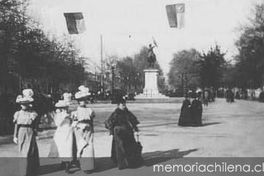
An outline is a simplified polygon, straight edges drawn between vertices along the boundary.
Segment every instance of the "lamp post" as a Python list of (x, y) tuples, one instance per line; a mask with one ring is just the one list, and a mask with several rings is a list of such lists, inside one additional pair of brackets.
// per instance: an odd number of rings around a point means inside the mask
[(115, 84), (115, 73), (114, 72), (115, 68), (112, 64), (111, 68), (112, 78), (111, 87), (112, 95), (113, 95)]

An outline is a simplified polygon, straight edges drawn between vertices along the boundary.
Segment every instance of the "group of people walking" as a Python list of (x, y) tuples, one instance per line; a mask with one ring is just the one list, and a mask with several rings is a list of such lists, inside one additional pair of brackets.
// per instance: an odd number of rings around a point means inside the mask
[[(73, 110), (71, 107), (71, 94), (67, 93), (63, 93), (63, 99), (58, 101), (55, 105), (56, 109), (54, 120), (57, 127), (54, 135), (53, 142), (54, 145), (51, 145), (51, 150), (55, 150), (66, 173), (70, 173), (70, 169), (73, 164), (77, 165), (83, 171), (88, 174), (93, 172), (95, 168), (95, 156), (93, 140), (94, 140), (94, 124), (95, 112), (87, 105), (86, 100), (90, 94), (88, 88), (84, 86), (80, 86), (78, 91), (75, 95), (75, 98), (78, 102), (78, 108)], [(138, 166), (142, 163), (143, 160), (141, 154), (142, 147), (139, 142), (135, 140), (134, 132), (138, 132), (137, 126), (139, 122), (136, 117), (127, 109), (125, 100), (121, 97), (117, 100), (117, 107), (111, 115), (105, 122), (105, 126), (113, 136), (111, 158), (116, 165), (121, 169)], [(14, 119), (15, 127), (13, 140), (18, 146), (20, 158), (26, 158), (24, 165), (20, 166), (20, 173), (24, 176), (34, 176), (38, 174), (39, 160), (39, 154), (36, 140), (38, 120), (37, 119), (38, 115), (32, 106), (34, 92), (30, 89), (23, 90), (23, 95), (19, 95), (15, 101), (20, 104), (21, 109), (14, 114)]]
[[(56, 114), (54, 118), (57, 129), (54, 135), (54, 141), (57, 147), (58, 155), (61, 159), (66, 172), (68, 173), (71, 166), (71, 164), (74, 159), (78, 159), (76, 164), (86, 173), (92, 173), (95, 167), (94, 155), (93, 136), (94, 131), (93, 122), (95, 115), (94, 111), (86, 105), (86, 99), (90, 94), (88, 88), (84, 86), (80, 86), (79, 91), (75, 94), (75, 98), (78, 102), (78, 106), (76, 110), (71, 112), (70, 110), (71, 100), (71, 93), (65, 93), (63, 100), (59, 100), (55, 105), (56, 109)], [(74, 148), (76, 150), (74, 153)]]
[[(202, 103), (200, 99), (202, 97), (198, 96), (201, 94), (194, 93), (191, 98), (190, 95), (186, 94), (185, 97), (185, 98), (182, 104), (180, 115), (178, 123), (179, 126), (201, 126), (202, 124), (202, 116), (203, 108)], [(192, 98), (193, 100), (191, 101), (190, 99)]]
[(231, 103), (233, 103), (234, 102), (235, 96), (231, 89), (227, 89), (229, 90), (226, 90), (225, 94), (226, 102)]

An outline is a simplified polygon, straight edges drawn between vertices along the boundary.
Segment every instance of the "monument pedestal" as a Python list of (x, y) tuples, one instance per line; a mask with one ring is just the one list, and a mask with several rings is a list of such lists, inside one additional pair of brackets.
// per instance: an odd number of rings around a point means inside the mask
[(145, 85), (143, 91), (143, 93), (136, 96), (135, 99), (149, 99), (147, 98), (154, 99), (158, 99), (169, 98), (159, 93), (158, 86), (158, 72), (160, 72), (156, 69), (146, 69), (144, 70), (145, 76)]

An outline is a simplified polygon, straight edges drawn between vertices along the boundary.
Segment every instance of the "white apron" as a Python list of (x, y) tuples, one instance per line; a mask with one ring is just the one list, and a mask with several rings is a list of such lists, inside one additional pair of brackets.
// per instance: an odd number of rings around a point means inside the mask
[(54, 135), (54, 140), (56, 144), (58, 151), (58, 156), (64, 160), (68, 160), (71, 161), (73, 156), (73, 129), (71, 125), (71, 121), (68, 114), (64, 112), (60, 112), (55, 115), (55, 123), (57, 127), (56, 131)]

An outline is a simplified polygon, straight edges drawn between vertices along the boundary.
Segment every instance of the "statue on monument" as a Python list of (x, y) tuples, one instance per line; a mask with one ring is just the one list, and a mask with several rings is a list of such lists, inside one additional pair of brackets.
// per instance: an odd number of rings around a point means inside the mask
[(154, 68), (154, 65), (156, 61), (156, 56), (153, 50), (154, 47), (155, 49), (156, 45), (154, 46), (151, 45), (153, 44), (149, 44), (148, 52), (148, 56), (147, 60), (149, 64), (150, 69), (151, 68)]

